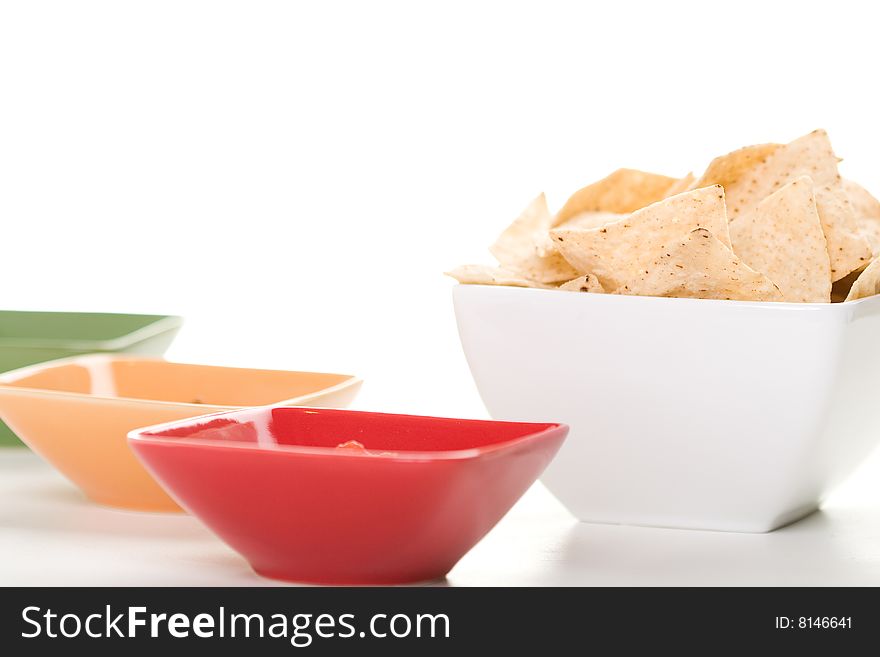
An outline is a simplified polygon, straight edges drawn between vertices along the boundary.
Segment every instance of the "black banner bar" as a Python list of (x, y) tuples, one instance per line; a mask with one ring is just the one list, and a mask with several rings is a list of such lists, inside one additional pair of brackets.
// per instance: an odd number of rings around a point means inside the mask
[(460, 588), (308, 588), (136, 589), (94, 588), (13, 589), (0, 589), (0, 639), (4, 655), (55, 654), (66, 648), (87, 650), (89, 655), (117, 655), (131, 645), (162, 649), (162, 654), (192, 654), (193, 649), (219, 651), (226, 649), (253, 650), (258, 654), (351, 654), (365, 650), (394, 654), (441, 655), (460, 648), (492, 647), (493, 652), (555, 649), (588, 653), (609, 643), (619, 649), (646, 645), (701, 650), (791, 648), (805, 645), (840, 650), (880, 637), (878, 601), (876, 589), (745, 589)]

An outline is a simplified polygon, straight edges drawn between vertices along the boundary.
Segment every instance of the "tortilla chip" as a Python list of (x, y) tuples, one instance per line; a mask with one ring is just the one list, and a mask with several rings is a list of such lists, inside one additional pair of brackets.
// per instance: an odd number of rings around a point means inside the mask
[(868, 297), (880, 294), (880, 258), (872, 261), (858, 277), (852, 286), (845, 300), (851, 301)]
[(673, 196), (697, 187), (692, 187), (695, 181), (695, 177), (691, 171), (687, 175), (675, 181), (665, 192), (665, 197)]
[(880, 256), (880, 221), (876, 221), (871, 219), (864, 218), (862, 219), (857, 219), (860, 234), (866, 239), (870, 246), (874, 258)]
[(873, 258), (880, 256), (880, 202), (863, 187), (850, 180), (843, 180), (844, 188), (852, 204), (860, 234), (867, 240), (871, 247)]
[(483, 265), (463, 265), (445, 273), (463, 284), (488, 285), (500, 285), (535, 288), (553, 289), (553, 286), (546, 285), (523, 277), (517, 273), (501, 268)]
[(823, 225), (832, 265), (832, 280), (838, 280), (847, 274), (868, 264), (872, 257), (872, 249), (869, 241), (860, 231), (852, 211), (852, 206), (846, 195), (839, 186), (832, 185), (814, 188), (818, 214)]
[(712, 299), (767, 301), (783, 301), (783, 294), (766, 276), (753, 270), (744, 263), (708, 230), (701, 228), (692, 231), (683, 238), (672, 244), (641, 272), (639, 277), (621, 288), (616, 293), (646, 296)]
[(670, 177), (631, 169), (619, 169), (607, 177), (582, 188), (574, 193), (556, 215), (553, 226), (559, 226), (575, 216), (585, 212), (601, 212), (630, 213), (666, 197), (666, 193), (678, 180)]
[(832, 282), (826, 241), (818, 215), (813, 190), (813, 182), (808, 176), (802, 176), (781, 188), (760, 202), (756, 208), (730, 225), (730, 234), (734, 252), (751, 268), (764, 274), (778, 286), (787, 302), (829, 302)]
[[(602, 211), (586, 211), (567, 219), (555, 227), (576, 228), (595, 228), (604, 226), (626, 217), (629, 213)], [(672, 187), (666, 191), (664, 198), (686, 191), (694, 179), (692, 173), (687, 176), (673, 182)], [(555, 244), (548, 234), (538, 247), (539, 252), (543, 255), (558, 251)]]
[[(627, 214), (623, 214), (608, 212), (584, 212), (573, 217), (563, 223), (560, 227), (573, 228), (591, 228), (600, 227), (628, 216)], [(539, 255), (549, 257), (551, 253), (559, 254), (556, 244), (551, 238), (548, 231), (536, 246)]]
[(629, 215), (626, 214), (601, 211), (579, 213), (556, 228), (566, 227), (564, 228), (594, 228), (601, 227), (619, 220)]
[(722, 187), (717, 185), (679, 194), (648, 206), (631, 214), (622, 220), (593, 229), (559, 228), (551, 230), (551, 236), (562, 255), (581, 274), (594, 273), (605, 290), (613, 291), (642, 275), (666, 249), (692, 230), (698, 228), (708, 228), (726, 247), (731, 245)]
[(844, 189), (848, 195), (852, 204), (854, 212), (857, 218), (868, 218), (880, 221), (880, 201), (876, 198), (866, 189), (854, 181), (843, 179), (843, 185)]
[(557, 289), (570, 291), (581, 292), (604, 293), (605, 291), (595, 275), (589, 274), (585, 274), (562, 285)]
[(732, 223), (754, 210), (763, 199), (800, 176), (811, 176), (815, 186), (814, 191), (818, 214), (826, 237), (831, 264), (833, 280), (837, 280), (866, 263), (871, 257), (870, 246), (858, 229), (852, 207), (846, 195), (837, 168), (838, 159), (834, 154), (826, 131), (817, 130), (786, 145), (767, 144), (749, 147), (715, 160), (701, 180), (723, 184), (726, 192), (729, 216)]
[(782, 145), (773, 143), (748, 146), (718, 157), (712, 160), (703, 175), (691, 185), (692, 189), (708, 186), (714, 184), (720, 184), (725, 188), (730, 219), (739, 212), (739, 207), (742, 203), (741, 199), (748, 187), (746, 177), (757, 167), (765, 163), (767, 158), (777, 150)]
[(545, 195), (542, 193), (531, 202), (521, 214), (498, 238), (490, 248), (491, 252), (503, 267), (513, 272), (518, 272), (528, 279), (545, 283), (556, 283), (572, 279), (578, 273), (554, 250), (547, 250), (541, 246), (546, 239), (552, 221), (552, 217), (547, 206)]

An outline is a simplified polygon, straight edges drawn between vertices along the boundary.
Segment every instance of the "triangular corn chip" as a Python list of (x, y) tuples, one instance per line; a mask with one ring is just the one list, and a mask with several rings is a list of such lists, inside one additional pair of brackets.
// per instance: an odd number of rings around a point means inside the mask
[(843, 187), (837, 168), (838, 159), (834, 154), (826, 132), (817, 130), (786, 145), (767, 144), (749, 147), (715, 159), (701, 179), (701, 183), (718, 183), (725, 186), (730, 221), (734, 223), (741, 217), (752, 211), (766, 197), (794, 179), (806, 175), (812, 178), (817, 209), (826, 239), (832, 268), (832, 279), (837, 280), (865, 264), (871, 257), (870, 245), (859, 232), (853, 211)]
[(668, 197), (699, 187), (699, 185), (693, 186), (695, 181), (695, 177), (691, 171), (687, 175), (675, 181), (664, 193), (664, 197)]
[(746, 265), (726, 246), (705, 229), (696, 229), (670, 245), (651, 263), (642, 270), (639, 277), (616, 291), (620, 294), (688, 298), (765, 301), (783, 301), (782, 293), (766, 276), (753, 270)]
[(853, 181), (844, 179), (843, 182), (844, 189), (848, 195), (852, 204), (854, 212), (857, 218), (868, 218), (880, 221), (880, 201), (876, 198), (866, 189)]
[(853, 284), (846, 298), (847, 302), (880, 294), (880, 258), (872, 261), (865, 270), (861, 273)]
[(852, 204), (859, 231), (866, 239), (871, 246), (873, 257), (880, 256), (880, 202), (869, 192), (865, 188), (850, 180), (843, 180), (844, 188)]
[(628, 214), (603, 211), (592, 211), (581, 213), (567, 220), (556, 228), (581, 228), (585, 229), (601, 227), (619, 220), (629, 215)]
[(547, 206), (545, 195), (542, 193), (532, 201), (522, 213), (498, 238), (490, 248), (491, 252), (503, 267), (513, 272), (517, 272), (529, 279), (545, 283), (551, 283), (569, 280), (578, 274), (555, 250), (546, 250), (540, 246), (546, 241), (552, 218)]
[(692, 189), (708, 186), (714, 184), (720, 184), (725, 188), (730, 218), (739, 213), (739, 207), (743, 204), (742, 197), (748, 196), (747, 191), (749, 187), (746, 177), (757, 167), (765, 162), (768, 156), (775, 152), (782, 145), (771, 143), (748, 146), (718, 157), (712, 160), (704, 174), (691, 185)]
[(601, 212), (630, 213), (666, 197), (666, 192), (674, 185), (678, 183), (678, 179), (666, 176), (630, 169), (619, 169), (603, 179), (586, 186), (575, 192), (556, 215), (553, 225), (559, 226), (576, 215), (586, 212)]
[(880, 257), (880, 220), (874, 220), (865, 218), (857, 219), (860, 234), (865, 238), (870, 245), (873, 257)]
[[(619, 171), (600, 182), (583, 190), (582, 202), (588, 195), (585, 190), (593, 194), (596, 205), (616, 207), (631, 207), (646, 200), (649, 196), (644, 194), (646, 189), (650, 191), (650, 197), (656, 196), (656, 192), (665, 181), (666, 177), (633, 170), (619, 170)], [(600, 227), (628, 216), (629, 212), (601, 210), (587, 210), (555, 224), (555, 227), (578, 228), (591, 228)], [(624, 192), (632, 195), (625, 202), (621, 203), (621, 194), (609, 194), (607, 186), (603, 197), (596, 191), (609, 181), (622, 185), (628, 182), (634, 185), (643, 184), (646, 179), (659, 182), (655, 189), (653, 184), (643, 185), (642, 191), (637, 194), (633, 192)], [(695, 177), (690, 172), (684, 177), (674, 181), (657, 200), (661, 200), (688, 190)], [(538, 250), (540, 255), (545, 256), (558, 251), (549, 234), (539, 243)], [(555, 220), (559, 221), (559, 214)], [(638, 198), (638, 202), (632, 200)]]
[(557, 289), (569, 291), (603, 293), (605, 291), (595, 275), (589, 274), (585, 274), (562, 285)]
[(825, 234), (832, 266), (832, 280), (838, 280), (847, 274), (868, 264), (872, 257), (872, 249), (870, 243), (860, 230), (848, 198), (839, 185), (828, 185), (814, 188), (817, 209)]
[[(592, 211), (579, 214), (565, 221), (560, 227), (573, 228), (591, 228), (600, 227), (628, 216), (627, 214), (597, 211)], [(556, 254), (557, 257), (561, 257), (555, 243), (551, 238), (548, 231), (537, 245), (538, 254), (547, 258), (552, 254)]]
[(463, 265), (445, 273), (463, 284), (490, 285), (502, 285), (520, 287), (541, 288), (552, 289), (553, 287), (523, 277), (517, 273), (501, 268), (483, 265)]
[(606, 290), (613, 291), (642, 274), (666, 249), (692, 230), (698, 228), (707, 228), (728, 248), (730, 240), (722, 187), (717, 185), (687, 192), (665, 199), (634, 212), (624, 219), (594, 229), (560, 228), (551, 230), (551, 236), (565, 259), (580, 273), (594, 273)]
[(730, 232), (733, 251), (751, 268), (764, 274), (776, 284), (782, 292), (786, 302), (829, 302), (831, 290), (830, 262), (825, 239), (817, 211), (810, 177), (804, 176), (791, 182), (761, 201), (755, 209), (730, 224)]

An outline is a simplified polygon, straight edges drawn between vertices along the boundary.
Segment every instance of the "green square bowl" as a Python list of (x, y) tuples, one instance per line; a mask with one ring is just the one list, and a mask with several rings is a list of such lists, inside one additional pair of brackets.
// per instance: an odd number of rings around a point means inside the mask
[[(127, 314), (11, 311), (0, 310), (0, 373), (46, 361), (89, 353), (126, 353), (160, 357), (167, 350), (180, 328), (183, 319), (175, 316)], [(0, 421), (0, 447), (23, 446), (21, 442), (5, 424)]]

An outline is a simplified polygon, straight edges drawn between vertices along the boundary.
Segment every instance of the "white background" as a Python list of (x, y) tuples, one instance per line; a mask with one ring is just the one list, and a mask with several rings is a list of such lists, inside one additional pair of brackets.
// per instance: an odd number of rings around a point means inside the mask
[(819, 126), (828, 129), (846, 175), (880, 193), (879, 42), (875, 12), (867, 2), (440, 2), (196, 2), (183, 0), (43, 2), (0, 2), (0, 308), (178, 313), (188, 322), (168, 357), (180, 360), (356, 373), (367, 379), (359, 407), (455, 415), (485, 415), (458, 345), (445, 270), (465, 262), (489, 262), (486, 245), (541, 190), (557, 208), (571, 191), (623, 165), (677, 175), (699, 170), (714, 156), (749, 143), (790, 140)]

